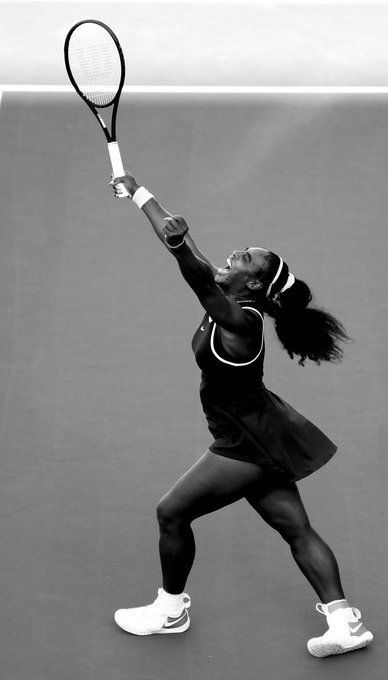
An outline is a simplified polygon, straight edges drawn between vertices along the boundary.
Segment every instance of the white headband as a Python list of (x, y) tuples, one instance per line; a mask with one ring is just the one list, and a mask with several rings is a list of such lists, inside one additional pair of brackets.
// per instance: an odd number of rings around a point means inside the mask
[[(269, 287), (268, 288), (266, 295), (267, 299), (270, 295), (270, 293), (273, 286), (279, 277), (281, 273), (284, 264), (283, 259), (279, 256), (280, 260), (280, 263), (276, 274)], [(288, 278), (286, 283), (278, 293), (279, 294), (284, 292), (288, 289), (294, 284), (295, 280), (295, 276), (291, 273), (289, 273)]]
[(279, 267), (275, 276), (268, 288), (266, 295), (267, 299), (270, 295), (270, 294), (272, 287), (277, 280), (280, 274), (283, 267), (283, 260), (279, 255), (280, 259), (280, 262)]
[(295, 276), (291, 273), (289, 273), (288, 278), (286, 283), (283, 287), (279, 292), (280, 293), (282, 293), (291, 287), (295, 282)]

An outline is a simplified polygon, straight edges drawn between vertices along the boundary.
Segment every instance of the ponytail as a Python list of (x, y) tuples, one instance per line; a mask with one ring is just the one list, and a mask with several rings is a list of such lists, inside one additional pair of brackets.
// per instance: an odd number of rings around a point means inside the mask
[(295, 354), (300, 357), (298, 364), (305, 366), (305, 360), (309, 359), (319, 365), (323, 361), (338, 363), (342, 359), (343, 351), (339, 344), (350, 339), (343, 325), (333, 316), (324, 310), (316, 307), (308, 307), (313, 297), (307, 284), (296, 278), (294, 284), (282, 293), (277, 294), (272, 298), (266, 298), (263, 305), (265, 313), (274, 318), (276, 333), (281, 343), (292, 360)]

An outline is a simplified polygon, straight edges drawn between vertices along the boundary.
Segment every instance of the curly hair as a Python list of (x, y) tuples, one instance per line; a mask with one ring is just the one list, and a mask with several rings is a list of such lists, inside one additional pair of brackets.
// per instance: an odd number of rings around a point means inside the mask
[(339, 344), (351, 340), (341, 322), (332, 315), (323, 309), (315, 306), (309, 306), (312, 301), (313, 297), (309, 287), (304, 281), (297, 279), (291, 287), (282, 293), (274, 294), (266, 299), (265, 294), (279, 267), (279, 256), (269, 251), (264, 267), (260, 273), (260, 280), (264, 285), (264, 289), (259, 289), (258, 295), (263, 305), (263, 311), (274, 319), (275, 331), (282, 345), (292, 360), (296, 354), (299, 358), (298, 364), (304, 366), (307, 358), (319, 365), (323, 361), (337, 363), (341, 361), (343, 356), (343, 350)]

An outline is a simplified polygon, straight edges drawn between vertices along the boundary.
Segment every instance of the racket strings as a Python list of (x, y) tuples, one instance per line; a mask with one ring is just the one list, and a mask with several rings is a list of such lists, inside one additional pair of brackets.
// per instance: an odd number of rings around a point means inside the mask
[(74, 31), (71, 37), (68, 50), (69, 64), (74, 79), (82, 93), (96, 106), (107, 106), (112, 102), (119, 88), (122, 71), (122, 65), (117, 45), (111, 36), (104, 28), (94, 24), (83, 24)]

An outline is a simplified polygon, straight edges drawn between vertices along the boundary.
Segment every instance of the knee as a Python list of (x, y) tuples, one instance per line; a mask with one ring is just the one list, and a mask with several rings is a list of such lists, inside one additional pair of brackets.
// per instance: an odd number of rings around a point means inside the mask
[(182, 523), (183, 520), (182, 515), (177, 505), (169, 500), (164, 498), (162, 498), (158, 503), (156, 509), (157, 520), (161, 529), (166, 530), (170, 529)]
[(279, 532), (284, 540), (289, 544), (291, 548), (296, 548), (301, 545), (307, 540), (308, 540), (310, 535), (313, 530), (308, 520), (302, 523), (290, 526), (282, 527), (278, 529)]

